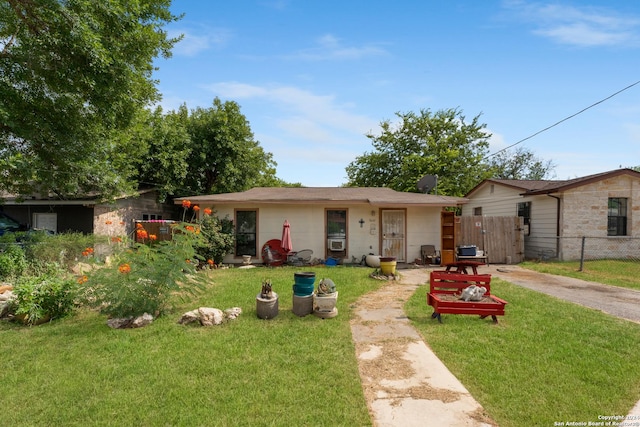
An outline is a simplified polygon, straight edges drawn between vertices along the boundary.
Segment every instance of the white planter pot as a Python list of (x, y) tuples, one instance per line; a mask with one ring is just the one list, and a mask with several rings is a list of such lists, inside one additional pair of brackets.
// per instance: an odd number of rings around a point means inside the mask
[(315, 294), (313, 296), (313, 303), (314, 311), (321, 312), (332, 312), (336, 305), (338, 296), (338, 292), (334, 292), (336, 293), (329, 294), (322, 296)]
[(367, 255), (365, 259), (366, 264), (370, 267), (375, 268), (379, 268), (380, 266), (380, 256), (378, 255)]

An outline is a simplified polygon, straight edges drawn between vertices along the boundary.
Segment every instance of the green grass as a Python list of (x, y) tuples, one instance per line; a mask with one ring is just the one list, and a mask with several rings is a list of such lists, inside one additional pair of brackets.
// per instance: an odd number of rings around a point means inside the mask
[(584, 262), (583, 267), (583, 271), (579, 271), (580, 265), (579, 261), (563, 262), (526, 262), (519, 264), (521, 267), (526, 268), (540, 272), (576, 278), (589, 281), (640, 290), (640, 262), (625, 260), (594, 260)]
[[(369, 278), (370, 268), (314, 268), (318, 278), (331, 277), (340, 290), (338, 317), (324, 320), (314, 316), (298, 317), (291, 312), (293, 275), (299, 268), (213, 270), (209, 288), (196, 300), (142, 329), (114, 330), (107, 327), (103, 316), (88, 311), (44, 325), (30, 328), (0, 321), (0, 347), (3, 425), (126, 426), (186, 425), (201, 426), (278, 426), (285, 425), (332, 426), (365, 426), (371, 424), (361, 386), (349, 324), (354, 300), (384, 283)], [(640, 351), (640, 325), (622, 320), (494, 279), (491, 291), (508, 301), (507, 313), (497, 326), (475, 316), (443, 315), (443, 325), (430, 318), (432, 310), (425, 302), (426, 286), (421, 287), (406, 305), (407, 313), (430, 346), (501, 427), (547, 425), (562, 421), (597, 421), (597, 415), (626, 414), (640, 396)], [(220, 326), (207, 328), (177, 325), (177, 320), (182, 312), (201, 306), (224, 308), (239, 306), (245, 311), (237, 320)], [(265, 278), (270, 278), (279, 297), (280, 315), (271, 321), (256, 318), (255, 296)]]
[(554, 425), (554, 422), (579, 421), (598, 421), (598, 415), (609, 414), (625, 415), (640, 397), (640, 353), (637, 348), (640, 341), (640, 325), (614, 318), (605, 314), (522, 288), (498, 279), (492, 279), (492, 293), (508, 301), (506, 316), (500, 316), (498, 325), (471, 315), (443, 315), (443, 325), (431, 319), (432, 307), (426, 305), (425, 296), (429, 287), (422, 286), (406, 305), (407, 314), (436, 354), (461, 381), (501, 427)]
[[(361, 295), (383, 284), (369, 277), (370, 269), (338, 267), (303, 269), (316, 271), (317, 280), (325, 276), (333, 279), (340, 293), (337, 318), (323, 320), (312, 315), (301, 318), (291, 313), (293, 276), (300, 268), (215, 270), (211, 274), (211, 286), (197, 299), (142, 329), (114, 330), (106, 326), (104, 317), (90, 311), (82, 311), (72, 317), (35, 327), (25, 327), (0, 321), (0, 359), (4, 363), (1, 376), (3, 412), (2, 419), (5, 425), (125, 426), (188, 425), (198, 426), (367, 425), (371, 423), (361, 387), (349, 323), (352, 303)], [(227, 308), (240, 305), (244, 312), (237, 320), (218, 326), (206, 328), (176, 324), (181, 313), (200, 306)], [(270, 320), (257, 319), (255, 297), (264, 278), (270, 278), (279, 297), (279, 316)]]

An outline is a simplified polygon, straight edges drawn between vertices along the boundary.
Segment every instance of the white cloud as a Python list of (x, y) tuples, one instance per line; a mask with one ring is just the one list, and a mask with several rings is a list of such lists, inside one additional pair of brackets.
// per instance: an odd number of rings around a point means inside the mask
[(271, 115), (277, 115), (272, 109), (278, 109), (278, 121), (283, 126), (287, 126), (287, 130), (293, 134), (297, 133), (301, 123), (306, 123), (311, 128), (338, 129), (362, 135), (377, 126), (377, 122), (365, 116), (353, 113), (343, 105), (337, 104), (333, 95), (319, 95), (291, 86), (269, 86), (265, 87), (236, 82), (223, 82), (206, 86), (217, 96), (230, 99), (242, 99), (259, 98), (272, 104)]
[(169, 33), (169, 37), (179, 37), (181, 34), (183, 38), (175, 45), (172, 51), (174, 55), (192, 57), (197, 55), (202, 52), (213, 48), (217, 48), (225, 45), (231, 37), (231, 33), (227, 30), (221, 29), (214, 30), (206, 29), (193, 29), (174, 30)]
[(361, 59), (366, 57), (388, 55), (387, 51), (376, 44), (366, 44), (359, 46), (348, 46), (343, 44), (340, 39), (330, 34), (326, 34), (316, 39), (316, 46), (306, 49), (301, 50), (285, 57), (289, 59), (318, 61), (321, 60), (350, 60)]
[(611, 9), (588, 7), (578, 7), (556, 4), (515, 0), (502, 3), (506, 8), (516, 13), (519, 18), (532, 23), (537, 27), (532, 33), (547, 37), (559, 43), (580, 46), (606, 46), (627, 44), (636, 46), (640, 41), (640, 17), (624, 16)]

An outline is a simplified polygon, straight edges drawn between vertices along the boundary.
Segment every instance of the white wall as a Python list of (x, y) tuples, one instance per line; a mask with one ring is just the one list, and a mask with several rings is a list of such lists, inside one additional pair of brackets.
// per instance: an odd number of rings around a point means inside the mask
[[(234, 209), (258, 209), (258, 251), (270, 239), (281, 239), (283, 224), (286, 219), (290, 224), (290, 232), (294, 251), (311, 248), (314, 257), (324, 259), (326, 242), (325, 221), (325, 209), (347, 209), (347, 257), (343, 260), (350, 263), (354, 257), (358, 263), (364, 254), (379, 254), (380, 244), (380, 208), (366, 204), (348, 205), (299, 204), (291, 205), (273, 204), (259, 205), (241, 204), (243, 205), (211, 207), (218, 217), (228, 216), (234, 219)], [(440, 207), (412, 207), (406, 209), (406, 228), (405, 241), (407, 262), (412, 262), (420, 257), (420, 245), (433, 244), (438, 248), (440, 244)], [(229, 255), (224, 258), (224, 263), (240, 263), (242, 258)], [(260, 254), (255, 262), (261, 262)], [(360, 225), (361, 218), (365, 223)], [(201, 206), (201, 212), (206, 206)]]

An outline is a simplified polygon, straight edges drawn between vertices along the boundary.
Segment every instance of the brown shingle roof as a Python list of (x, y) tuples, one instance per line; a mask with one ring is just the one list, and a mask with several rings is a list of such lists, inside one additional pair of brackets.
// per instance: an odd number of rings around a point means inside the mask
[(293, 204), (300, 203), (324, 203), (331, 202), (358, 203), (376, 205), (446, 206), (454, 206), (466, 203), (467, 199), (455, 197), (416, 193), (400, 192), (388, 188), (370, 187), (258, 187), (242, 192), (228, 193), (177, 198), (175, 202), (179, 204), (184, 200), (189, 200), (193, 203), (214, 205), (240, 203), (267, 203), (276, 204), (289, 203)]
[(471, 190), (465, 197), (469, 197), (482, 186), (488, 183), (494, 183), (522, 190), (521, 195), (549, 194), (564, 191), (576, 187), (608, 178), (626, 174), (631, 175), (640, 179), (640, 173), (630, 169), (619, 169), (617, 170), (609, 171), (577, 178), (566, 180), (519, 180), (489, 179), (485, 180)]

